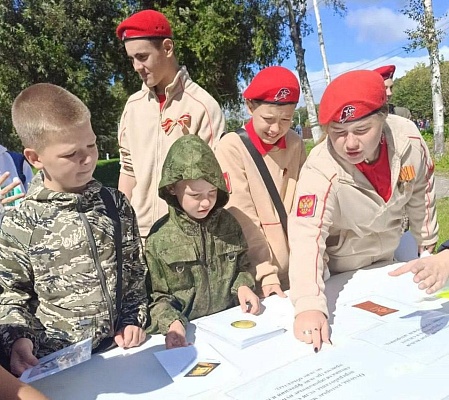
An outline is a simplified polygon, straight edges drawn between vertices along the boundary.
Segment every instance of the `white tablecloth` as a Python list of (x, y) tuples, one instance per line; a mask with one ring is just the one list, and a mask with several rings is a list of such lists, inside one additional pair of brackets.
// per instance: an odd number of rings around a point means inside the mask
[[(449, 395), (449, 386), (446, 382), (449, 368), (449, 349), (440, 338), (449, 336), (444, 316), (449, 314), (449, 308), (445, 299), (426, 298), (412, 281), (410, 274), (395, 279), (386, 273), (395, 266), (363, 270), (333, 276), (326, 284), (332, 331), (332, 346), (325, 344), (319, 353), (315, 354), (311, 346), (300, 342), (292, 336), (293, 308), (289, 300), (273, 296), (264, 301), (265, 312), (270, 313), (288, 329), (285, 333), (242, 350), (209, 336), (195, 327), (195, 320), (188, 328), (188, 340), (197, 343), (209, 342), (238, 372), (237, 376), (223, 376), (215, 388), (201, 392), (201, 377), (198, 381), (198, 392), (193, 394), (178, 382), (173, 382), (152, 353), (165, 349), (164, 338), (160, 335), (151, 336), (141, 347), (127, 350), (114, 349), (104, 354), (93, 356), (91, 360), (31, 384), (54, 400), (133, 399), (240, 399), (239, 392), (244, 399), (265, 400), (289, 398), (279, 394), (287, 390), (270, 387), (297, 370), (298, 381), (312, 372), (323, 367), (326, 377), (333, 374), (325, 368), (333, 365), (349, 363), (351, 368), (363, 370), (365, 377), (358, 380), (345, 379), (345, 385), (352, 395), (345, 396), (340, 374), (332, 384), (337, 387), (325, 392), (322, 383), (319, 392), (309, 386), (296, 390), (297, 394), (289, 399), (317, 398), (331, 400), (364, 398), (437, 400)], [(437, 316), (443, 323), (436, 332), (427, 332), (425, 338), (431, 343), (429, 355), (425, 351), (426, 347), (416, 347), (417, 352), (408, 355), (392, 353), (388, 347), (373, 343), (385, 332), (404, 327), (419, 321), (424, 332), (429, 319), (434, 322)], [(383, 317), (352, 306), (366, 301), (401, 310)], [(442, 345), (438, 360), (431, 350)], [(373, 335), (364, 336), (364, 331), (371, 331)]]

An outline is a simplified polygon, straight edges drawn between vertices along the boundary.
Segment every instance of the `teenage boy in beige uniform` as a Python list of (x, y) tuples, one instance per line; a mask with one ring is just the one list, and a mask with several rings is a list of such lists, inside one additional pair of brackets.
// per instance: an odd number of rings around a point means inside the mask
[[(289, 247), (287, 237), (283, 230), (279, 216), (264, 182), (253, 159), (237, 133), (231, 131), (221, 139), (216, 150), (216, 154), (225, 176), (230, 194), (230, 200), (227, 207), (240, 223), (248, 243), (248, 254), (261, 294), (268, 297), (272, 292), (285, 297), (283, 290), (288, 289), (288, 265)], [(247, 108), (252, 117), (245, 127), (249, 138), (257, 150), (261, 154), (275, 185), (287, 213), (292, 209), (296, 184), (300, 169), (306, 158), (305, 148), (302, 140), (298, 134), (290, 128), (296, 105), (299, 99), (300, 89), (296, 76), (286, 68), (276, 66), (263, 69), (253, 80), (243, 94)]]
[(196, 134), (214, 149), (219, 137), (225, 130), (224, 116), (217, 102), (203, 89), (191, 80), (185, 67), (179, 67), (175, 54), (171, 28), (168, 21), (163, 14), (153, 10), (144, 10), (133, 15), (119, 25), (116, 32), (119, 39), (124, 41), (125, 48), (135, 70), (140, 76), (143, 82), (142, 89), (129, 98), (121, 118), (118, 137), (121, 167), (118, 188), (127, 196), (136, 212), (141, 237), (146, 237), (153, 223), (167, 213), (167, 204), (158, 197), (158, 183), (161, 177), (161, 169), (169, 148), (176, 139), (187, 134)]

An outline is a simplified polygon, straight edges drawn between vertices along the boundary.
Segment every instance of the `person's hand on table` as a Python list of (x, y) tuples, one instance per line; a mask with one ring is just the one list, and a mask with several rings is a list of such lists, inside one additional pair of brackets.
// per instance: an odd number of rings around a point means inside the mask
[(166, 348), (169, 349), (180, 347), (185, 347), (191, 344), (186, 341), (186, 331), (182, 323), (178, 319), (171, 324), (166, 336), (165, 339)]
[(11, 354), (10, 365), (11, 371), (14, 375), (19, 376), (27, 369), (32, 367), (38, 364), (38, 360), (33, 354), (33, 343), (30, 339), (26, 338), (20, 338), (14, 342), (12, 347)]
[(264, 298), (269, 296), (272, 294), (276, 294), (280, 297), (282, 298), (286, 298), (287, 296), (282, 290), (280, 284), (272, 284), (268, 285), (262, 286), (262, 294)]
[(247, 286), (240, 286), (237, 292), (239, 303), (243, 312), (247, 313), (248, 312), (255, 315), (259, 313), (260, 309), (260, 300), (258, 296)]
[(413, 281), (418, 284), (418, 288), (422, 290), (425, 289), (427, 294), (431, 294), (442, 288), (445, 285), (449, 278), (449, 250), (445, 250), (437, 254), (427, 257), (416, 259), (408, 262), (395, 270), (389, 272), (389, 276), (398, 276), (411, 271), (414, 275)]
[(313, 344), (314, 351), (317, 352), (321, 349), (322, 342), (332, 344), (330, 340), (330, 330), (326, 316), (322, 312), (314, 310), (301, 312), (295, 317), (294, 326), (294, 336), (301, 341), (309, 344)]
[(132, 325), (128, 325), (116, 333), (114, 339), (117, 345), (122, 348), (128, 348), (137, 347), (145, 341), (146, 337), (145, 331), (140, 327)]

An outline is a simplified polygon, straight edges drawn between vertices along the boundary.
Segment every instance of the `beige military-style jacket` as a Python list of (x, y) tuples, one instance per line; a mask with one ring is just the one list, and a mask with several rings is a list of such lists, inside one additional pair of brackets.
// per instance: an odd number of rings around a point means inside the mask
[[(227, 179), (230, 192), (230, 200), (226, 207), (231, 212), (241, 225), (248, 244), (248, 254), (256, 281), (262, 286), (281, 283), (283, 290), (288, 289), (288, 279), (289, 245), (278, 215), (264, 182), (251, 156), (237, 133), (231, 131), (221, 139), (217, 146), (215, 154)], [(293, 130), (289, 130), (286, 135), (286, 149), (281, 149), (275, 146), (263, 158), (271, 175), (288, 214), (292, 208), (293, 204), (296, 184), (299, 176), (299, 172), (306, 158), (305, 146), (302, 140)]]
[(295, 307), (295, 314), (309, 310), (318, 310), (328, 315), (324, 281), (329, 277), (329, 273), (336, 273), (353, 270), (379, 263), (387, 264), (393, 262), (393, 254), (399, 243), (401, 235), (401, 219), (404, 208), (410, 219), (410, 230), (419, 245), (432, 245), (438, 241), (438, 224), (436, 218), (433, 163), (426, 145), (414, 123), (401, 117), (390, 115), (384, 127), (385, 140), (387, 141), (391, 174), (392, 196), (386, 204), (362, 173), (353, 165), (346, 162), (335, 153), (329, 139), (316, 146), (311, 152), (301, 171), (298, 183), (295, 204), (288, 221), (290, 246), (290, 297)]
[(136, 178), (136, 185), (132, 192), (131, 204), (135, 210), (141, 236), (146, 237), (153, 223), (168, 212), (167, 204), (158, 197), (158, 185), (161, 178), (161, 169), (169, 148), (177, 138), (187, 134), (194, 134), (200, 136), (213, 150), (219, 138), (225, 130), (225, 120), (219, 105), (210, 94), (191, 80), (185, 67), (181, 67), (172, 84), (166, 87), (166, 101), (161, 111), (157, 95), (154, 90), (143, 85), (141, 90), (132, 95), (125, 106), (120, 123), (118, 137), (121, 168), (119, 172)]

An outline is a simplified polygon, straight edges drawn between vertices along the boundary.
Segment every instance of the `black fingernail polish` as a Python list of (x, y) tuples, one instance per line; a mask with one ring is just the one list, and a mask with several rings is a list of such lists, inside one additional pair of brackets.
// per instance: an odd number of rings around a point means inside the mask
[(316, 353), (318, 353), (318, 349), (316, 346), (314, 349), (315, 354)]

